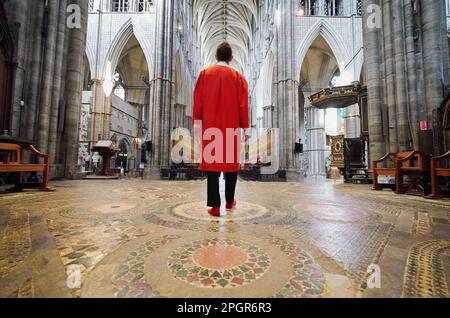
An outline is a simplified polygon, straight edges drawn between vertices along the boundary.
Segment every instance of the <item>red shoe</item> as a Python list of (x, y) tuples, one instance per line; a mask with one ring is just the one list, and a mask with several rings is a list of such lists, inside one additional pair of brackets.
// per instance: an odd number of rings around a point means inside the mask
[(226, 205), (226, 209), (228, 210), (232, 210), (237, 204), (237, 202), (235, 199), (231, 205), (227, 203)]
[(212, 216), (216, 217), (220, 217), (221, 216), (221, 212), (219, 207), (215, 207), (217, 208), (212, 208), (208, 210), (208, 213)]

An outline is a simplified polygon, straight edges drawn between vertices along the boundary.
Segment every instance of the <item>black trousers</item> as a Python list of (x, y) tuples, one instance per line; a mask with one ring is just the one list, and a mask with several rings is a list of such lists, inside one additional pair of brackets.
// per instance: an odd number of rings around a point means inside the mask
[[(207, 172), (208, 180), (208, 191), (207, 189), (208, 196), (208, 200), (207, 207), (221, 207), (221, 201), (219, 187), (219, 181), (221, 173), (219, 172)], [(234, 201), (238, 175), (237, 171), (234, 173), (225, 173), (226, 191), (225, 189), (226, 202), (231, 205)]]

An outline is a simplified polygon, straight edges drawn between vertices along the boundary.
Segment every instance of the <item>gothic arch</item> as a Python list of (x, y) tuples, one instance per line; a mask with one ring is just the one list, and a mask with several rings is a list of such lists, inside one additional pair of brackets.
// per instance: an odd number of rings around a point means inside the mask
[(117, 33), (113, 41), (111, 42), (110, 47), (105, 59), (103, 68), (106, 73), (106, 65), (108, 61), (111, 63), (111, 69), (113, 73), (116, 68), (121, 54), (124, 48), (134, 32), (133, 28), (132, 19), (130, 18), (124, 23)]
[(111, 68), (112, 72), (114, 72), (119, 62), (119, 59), (126, 45), (130, 39), (134, 35), (138, 42), (141, 47), (145, 57), (149, 71), (149, 80), (152, 75), (151, 66), (153, 65), (150, 53), (151, 52), (147, 41), (143, 40), (142, 34), (139, 29), (134, 27), (132, 17), (124, 23), (117, 33), (114, 39), (111, 43), (110, 47), (105, 60), (101, 69), (103, 70), (102, 74), (105, 74), (107, 72), (106, 68), (108, 60), (111, 64)]
[(134, 24), (133, 23), (133, 28), (134, 34), (140, 45), (144, 53), (147, 63), (149, 71), (149, 79), (151, 79), (153, 75), (152, 73), (153, 61), (152, 55), (153, 53), (150, 42), (150, 40), (145, 34), (145, 30), (141, 27), (142, 25), (138, 23)]
[[(360, 81), (361, 76), (363, 79), (364, 77), (364, 62), (363, 53), (362, 51), (358, 54), (361, 56), (357, 58), (356, 63), (355, 80)], [(363, 50), (362, 48), (361, 50)]]
[(89, 63), (90, 73), (91, 71), (92, 76), (95, 76), (95, 72), (96, 60), (95, 55), (90, 46), (86, 45), (86, 57)]
[(266, 106), (272, 105), (273, 101), (273, 93), (274, 89), (273, 85), (274, 81), (275, 65), (275, 59), (274, 55), (271, 50), (269, 50), (266, 59), (266, 67), (265, 69), (266, 73), (264, 74), (266, 81), (265, 85), (264, 85), (267, 90), (267, 98), (265, 98), (265, 103), (269, 103)]
[(297, 54), (299, 63), (297, 71), (297, 78), (300, 78), (301, 69), (306, 55), (311, 46), (318, 36), (322, 36), (327, 43), (330, 47), (338, 63), (340, 69), (344, 67), (346, 62), (350, 60), (350, 59), (343, 44), (344, 43), (340, 36), (335, 32), (330, 24), (325, 20), (321, 19), (310, 28), (306, 33), (306, 37), (300, 45), (297, 51)]

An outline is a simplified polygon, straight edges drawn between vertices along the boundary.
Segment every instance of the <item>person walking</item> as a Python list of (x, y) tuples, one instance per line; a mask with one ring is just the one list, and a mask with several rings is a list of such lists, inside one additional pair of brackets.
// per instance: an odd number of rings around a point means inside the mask
[(246, 143), (249, 138), (249, 111), (248, 106), (249, 102), (248, 83), (244, 76), (229, 65), (233, 59), (233, 52), (229, 43), (223, 42), (217, 49), (216, 56), (217, 64), (202, 71), (198, 77), (194, 93), (193, 121), (195, 126), (201, 122), (202, 130), (202, 156), (199, 170), (207, 172), (207, 199), (208, 213), (217, 217), (221, 216), (221, 201), (219, 189), (219, 181), (221, 173), (225, 173), (226, 192), (225, 190), (226, 210), (232, 210), (236, 205), (235, 194), (238, 175), (240, 168), (240, 146), (242, 138), (242, 130), (244, 130), (244, 138)]

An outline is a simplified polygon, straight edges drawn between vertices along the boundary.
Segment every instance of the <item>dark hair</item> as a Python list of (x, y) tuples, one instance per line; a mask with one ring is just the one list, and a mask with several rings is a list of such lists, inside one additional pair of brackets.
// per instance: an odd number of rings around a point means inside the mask
[(229, 43), (225, 42), (224, 42), (218, 46), (217, 51), (217, 57), (219, 61), (228, 62), (230, 61), (233, 55), (232, 49)]

